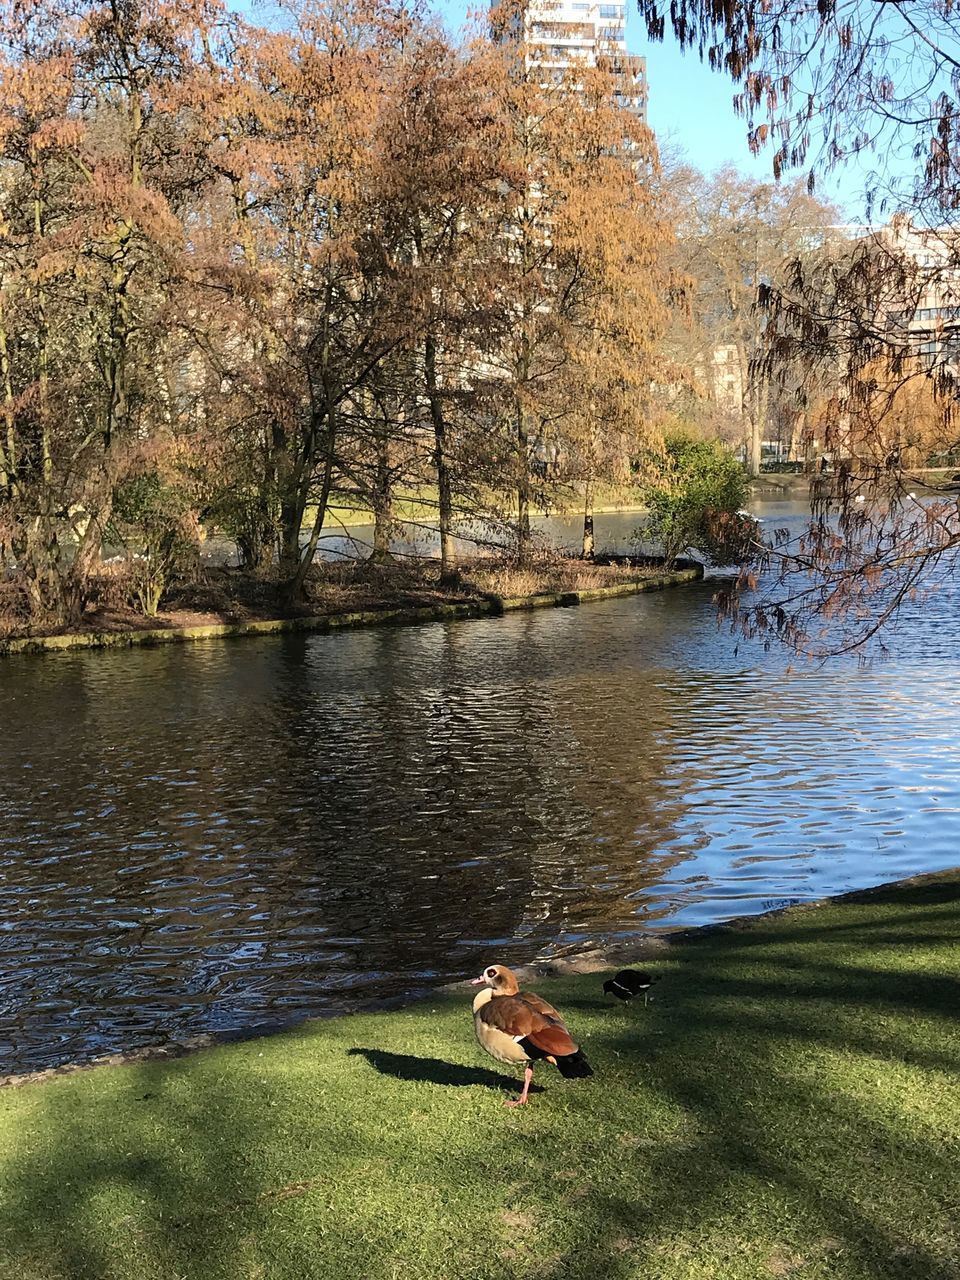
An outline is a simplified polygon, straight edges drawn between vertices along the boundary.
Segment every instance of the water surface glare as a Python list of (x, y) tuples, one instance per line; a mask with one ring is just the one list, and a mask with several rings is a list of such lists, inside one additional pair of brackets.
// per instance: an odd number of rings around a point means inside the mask
[(275, 1024), (469, 975), (490, 960), (519, 962), (597, 937), (714, 920), (954, 864), (960, 844), (960, 664), (955, 655), (957, 599), (944, 591), (903, 619), (887, 659), (863, 670), (853, 661), (789, 670), (787, 658), (717, 632), (708, 583), (696, 587), (582, 607), (447, 624), (9, 661), (0, 666), (0, 1071), (23, 1070), (199, 1032)]

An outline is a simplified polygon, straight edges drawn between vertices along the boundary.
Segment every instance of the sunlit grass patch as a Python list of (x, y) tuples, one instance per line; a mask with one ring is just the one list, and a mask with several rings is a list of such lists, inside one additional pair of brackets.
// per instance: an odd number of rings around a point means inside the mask
[(607, 1003), (597, 976), (574, 976), (537, 984), (566, 1014), (597, 1071), (592, 1081), (569, 1081), (538, 1067), (539, 1092), (517, 1113), (502, 1107), (513, 1073), (484, 1057), (472, 1038), (469, 988), (403, 1010), (316, 1022), (282, 1036), (223, 1047), (173, 1062), (100, 1069), (0, 1093), (0, 1275), (18, 1280), (174, 1280), (361, 1278), (365, 1280), (756, 1280), (790, 1275), (817, 1280), (950, 1280), (960, 1274), (956, 1169), (960, 1163), (960, 1037), (956, 1026), (960, 881), (949, 875), (866, 899), (788, 913), (734, 930), (693, 936), (655, 962), (662, 976), (649, 1007)]

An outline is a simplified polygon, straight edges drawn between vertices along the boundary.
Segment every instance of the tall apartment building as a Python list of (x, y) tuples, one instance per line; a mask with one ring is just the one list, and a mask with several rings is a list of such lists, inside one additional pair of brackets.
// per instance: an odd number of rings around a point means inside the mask
[(645, 122), (647, 101), (646, 58), (627, 53), (625, 38), (625, 3), (592, 3), (587, 0), (529, 0), (524, 23), (524, 37), (529, 65), (542, 68), (545, 76), (580, 66), (594, 66), (604, 62), (617, 78), (617, 97), (621, 105)]
[(880, 255), (888, 254), (905, 268), (906, 288), (900, 296), (894, 289), (885, 300), (885, 319), (889, 342), (917, 356), (928, 371), (946, 372), (955, 379), (960, 375), (960, 246), (956, 232), (948, 228), (916, 227), (904, 218), (895, 218), (887, 226), (869, 233)]

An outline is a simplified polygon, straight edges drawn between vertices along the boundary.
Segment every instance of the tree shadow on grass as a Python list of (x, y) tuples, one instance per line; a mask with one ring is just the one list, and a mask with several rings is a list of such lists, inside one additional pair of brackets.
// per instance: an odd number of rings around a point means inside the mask
[[(401, 1080), (420, 1082), (446, 1086), (464, 1087), (479, 1086), (502, 1090), (518, 1091), (521, 1085), (520, 1079), (484, 1068), (466, 1066), (438, 1059), (397, 1053), (375, 1048), (354, 1047), (348, 1050), (348, 1056), (362, 1056), (380, 1073)], [(530, 1092), (543, 1092), (541, 1086), (532, 1085)]]
[[(520, 1084), (510, 1073), (356, 1043), (393, 1034), (397, 1050), (420, 1047), (414, 1010), (361, 1032), (350, 1019), (169, 1063), (149, 1063), (55, 1080), (0, 1099), (21, 1123), (3, 1136), (0, 1277), (21, 1280), (238, 1280), (242, 1277), (388, 1276), (560, 1280), (803, 1276), (823, 1280), (960, 1280), (960, 1236), (956, 1230), (957, 1078), (960, 1068), (955, 900), (945, 899), (920, 920), (894, 911), (838, 930), (839, 913), (755, 926), (769, 947), (748, 936), (705, 936), (670, 953), (669, 1000), (657, 1005), (593, 1007), (594, 979), (567, 979), (543, 993), (582, 1017), (572, 1020), (597, 1074), (595, 1083), (550, 1079), (547, 1098), (510, 1113), (499, 1102)], [(448, 1105), (450, 1088), (479, 1088), (466, 1107)], [(425, 1108), (423, 1099), (439, 1086), (442, 1104)], [(449, 1035), (471, 1035), (450, 1013)]]
[[(960, 1280), (960, 1238), (956, 1232), (954, 1179), (956, 1098), (948, 1086), (960, 1070), (956, 924), (960, 885), (948, 884), (897, 897), (870, 919), (799, 914), (791, 920), (758, 922), (745, 931), (695, 935), (671, 952), (671, 1002), (650, 1012), (649, 1022), (618, 1017), (586, 1034), (588, 1051), (605, 1080), (620, 1126), (599, 1118), (599, 1155), (586, 1148), (578, 1173), (583, 1189), (563, 1247), (540, 1273), (547, 1280), (631, 1280), (638, 1274), (739, 1276), (805, 1274), (849, 1280)], [(628, 1095), (642, 1081), (635, 1107)], [(915, 913), (914, 898), (930, 909)]]
[[(628, 1003), (642, 1008), (644, 1004), (642, 996), (632, 1001), (622, 1002), (611, 996), (605, 996), (601, 995), (595, 998), (582, 996), (564, 996), (562, 1003), (563, 1007), (562, 1011), (565, 1015), (570, 1010), (576, 1010), (580, 1012), (599, 1013), (612, 1009), (621, 1008)], [(601, 976), (601, 981), (609, 975), (605, 974)]]
[(245, 1226), (250, 1241), (243, 1246), (243, 1264), (253, 1269), (261, 1262), (255, 1237), (271, 1206), (260, 1201), (268, 1180), (250, 1157), (270, 1141), (271, 1109), (283, 1096), (246, 1061), (219, 1069), (215, 1053), (176, 1061), (103, 1068), (45, 1084), (24, 1086), (36, 1103), (29, 1111), (22, 1145), (4, 1168), (5, 1192), (0, 1234), (0, 1275), (61, 1280), (97, 1280), (116, 1275), (226, 1277), (247, 1272), (231, 1270)]

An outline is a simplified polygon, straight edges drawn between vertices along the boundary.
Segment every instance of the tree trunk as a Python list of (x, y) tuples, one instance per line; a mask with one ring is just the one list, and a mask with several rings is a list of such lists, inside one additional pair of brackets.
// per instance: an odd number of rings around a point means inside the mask
[(256, 577), (265, 577), (272, 567), (275, 549), (270, 539), (264, 535), (264, 531), (257, 523), (248, 528), (248, 533), (237, 535), (237, 545), (242, 566)]
[(518, 559), (521, 564), (529, 563), (532, 553), (532, 544), (530, 512), (529, 434), (526, 421), (526, 413), (523, 405), (518, 399), (516, 407), (516, 436), (518, 459), (518, 486), (517, 493), (518, 503), (517, 548)]
[(750, 361), (745, 345), (739, 340), (735, 343), (741, 381), (741, 421), (744, 433), (744, 454), (748, 473), (753, 477), (759, 476), (762, 447), (762, 429), (758, 389), (751, 377)]
[(581, 555), (583, 559), (592, 560), (595, 552), (594, 531), (593, 498), (591, 484), (586, 482), (584, 496), (584, 508), (582, 546)]
[(754, 427), (752, 435), (752, 475), (759, 476), (762, 468), (762, 444), (767, 425), (768, 416), (769, 387), (766, 379), (762, 379), (755, 384), (754, 391)]
[(759, 476), (761, 472), (762, 450), (762, 434), (758, 407), (754, 396), (749, 419), (750, 433), (749, 437), (748, 464), (749, 474), (753, 477)]
[(8, 492), (3, 495), (12, 499), (16, 491), (16, 476), (18, 463), (15, 430), (15, 414), (12, 370), (6, 325), (6, 318), (3, 312), (3, 285), (0, 281), (0, 390), (3, 400), (3, 438), (0, 442), (0, 489)]
[[(282, 423), (273, 418), (265, 428), (262, 445), (263, 469), (260, 490), (250, 512), (248, 540), (250, 549), (249, 567), (256, 576), (267, 577), (279, 564), (282, 527), (277, 496), (280, 489), (279, 477), (289, 471), (288, 441)], [(273, 343), (267, 343), (268, 353), (273, 347)]]
[(424, 365), (425, 383), (434, 434), (434, 461), (437, 478), (440, 545), (440, 585), (449, 586), (454, 585), (458, 578), (457, 559), (454, 545), (452, 479), (447, 449), (447, 426), (438, 381), (436, 365), (436, 341), (432, 334), (428, 332), (424, 345)]
[[(3, 399), (3, 437), (0, 441), (0, 500), (7, 502), (14, 522), (23, 519), (24, 513), (17, 501), (20, 489), (17, 477), (18, 463), (13, 386), (5, 317), (0, 309), (0, 389)], [(14, 533), (0, 522), (0, 579), (2, 579), (8, 558), (13, 554)], [(4, 285), (0, 281), (0, 307), (2, 307)]]
[(279, 512), (280, 526), (279, 577), (282, 583), (289, 583), (297, 574), (300, 562), (300, 536), (304, 514), (304, 508), (299, 496), (300, 486), (292, 468), (288, 468), (287, 483), (282, 486)]
[(807, 420), (805, 411), (800, 411), (793, 416), (792, 425), (787, 457), (790, 462), (803, 461), (803, 446), (806, 435), (806, 426)]
[(104, 499), (103, 508), (98, 508), (98, 518), (89, 520), (78, 540), (75, 552), (69, 559), (64, 552), (64, 538), (68, 536), (68, 530), (60, 519), (49, 510), (50, 494), (40, 495), (41, 503), (47, 504), (47, 509), (34, 519), (20, 524), (24, 537), (15, 540), (13, 551), (23, 571), (23, 579), (34, 620), (44, 626), (74, 630), (80, 625), (89, 594), (90, 575), (100, 559), (103, 527), (109, 521), (112, 504), (109, 496)]
[[(276, 481), (279, 494), (279, 553), (278, 574), (282, 597), (292, 603), (292, 584), (300, 576), (301, 560), (300, 539), (304, 524), (315, 460), (314, 442), (317, 431), (312, 427), (303, 436), (296, 454), (287, 451), (276, 457)], [(321, 528), (326, 508), (322, 503), (319, 515)]]
[(373, 490), (372, 495), (374, 518), (373, 548), (370, 558), (374, 563), (383, 563), (391, 559), (390, 545), (394, 529), (393, 510), (393, 490), (390, 463), (389, 442), (384, 436), (377, 441), (377, 452)]
[[(274, 496), (279, 492), (281, 480), (290, 470), (287, 439), (282, 423), (272, 416), (264, 431), (262, 446), (263, 474), (251, 517), (248, 536), (238, 543), (244, 564), (257, 576), (266, 575), (273, 566), (275, 557), (282, 574), (282, 537), (277, 524), (279, 518), (281, 529), (285, 527)], [(241, 183), (235, 179), (231, 185), (233, 207), (238, 236), (246, 264), (255, 272), (259, 269), (259, 256), (250, 218), (250, 206)], [(266, 322), (262, 338), (254, 343), (254, 352), (257, 357), (265, 360), (272, 371), (279, 364), (280, 343), (276, 333), (270, 324)], [(292, 508), (288, 507), (287, 516), (291, 519), (296, 518)]]
[(336, 406), (328, 388), (323, 413), (325, 421), (324, 468), (313, 527), (306, 543), (301, 551), (299, 540), (311, 488), (314, 464), (319, 453), (316, 443), (320, 435), (316, 421), (312, 422), (301, 460), (295, 475), (297, 482), (287, 494), (282, 505), (281, 596), (285, 606), (289, 608), (302, 603), (307, 574), (314, 560), (328, 506), (333, 477), (337, 414)]

